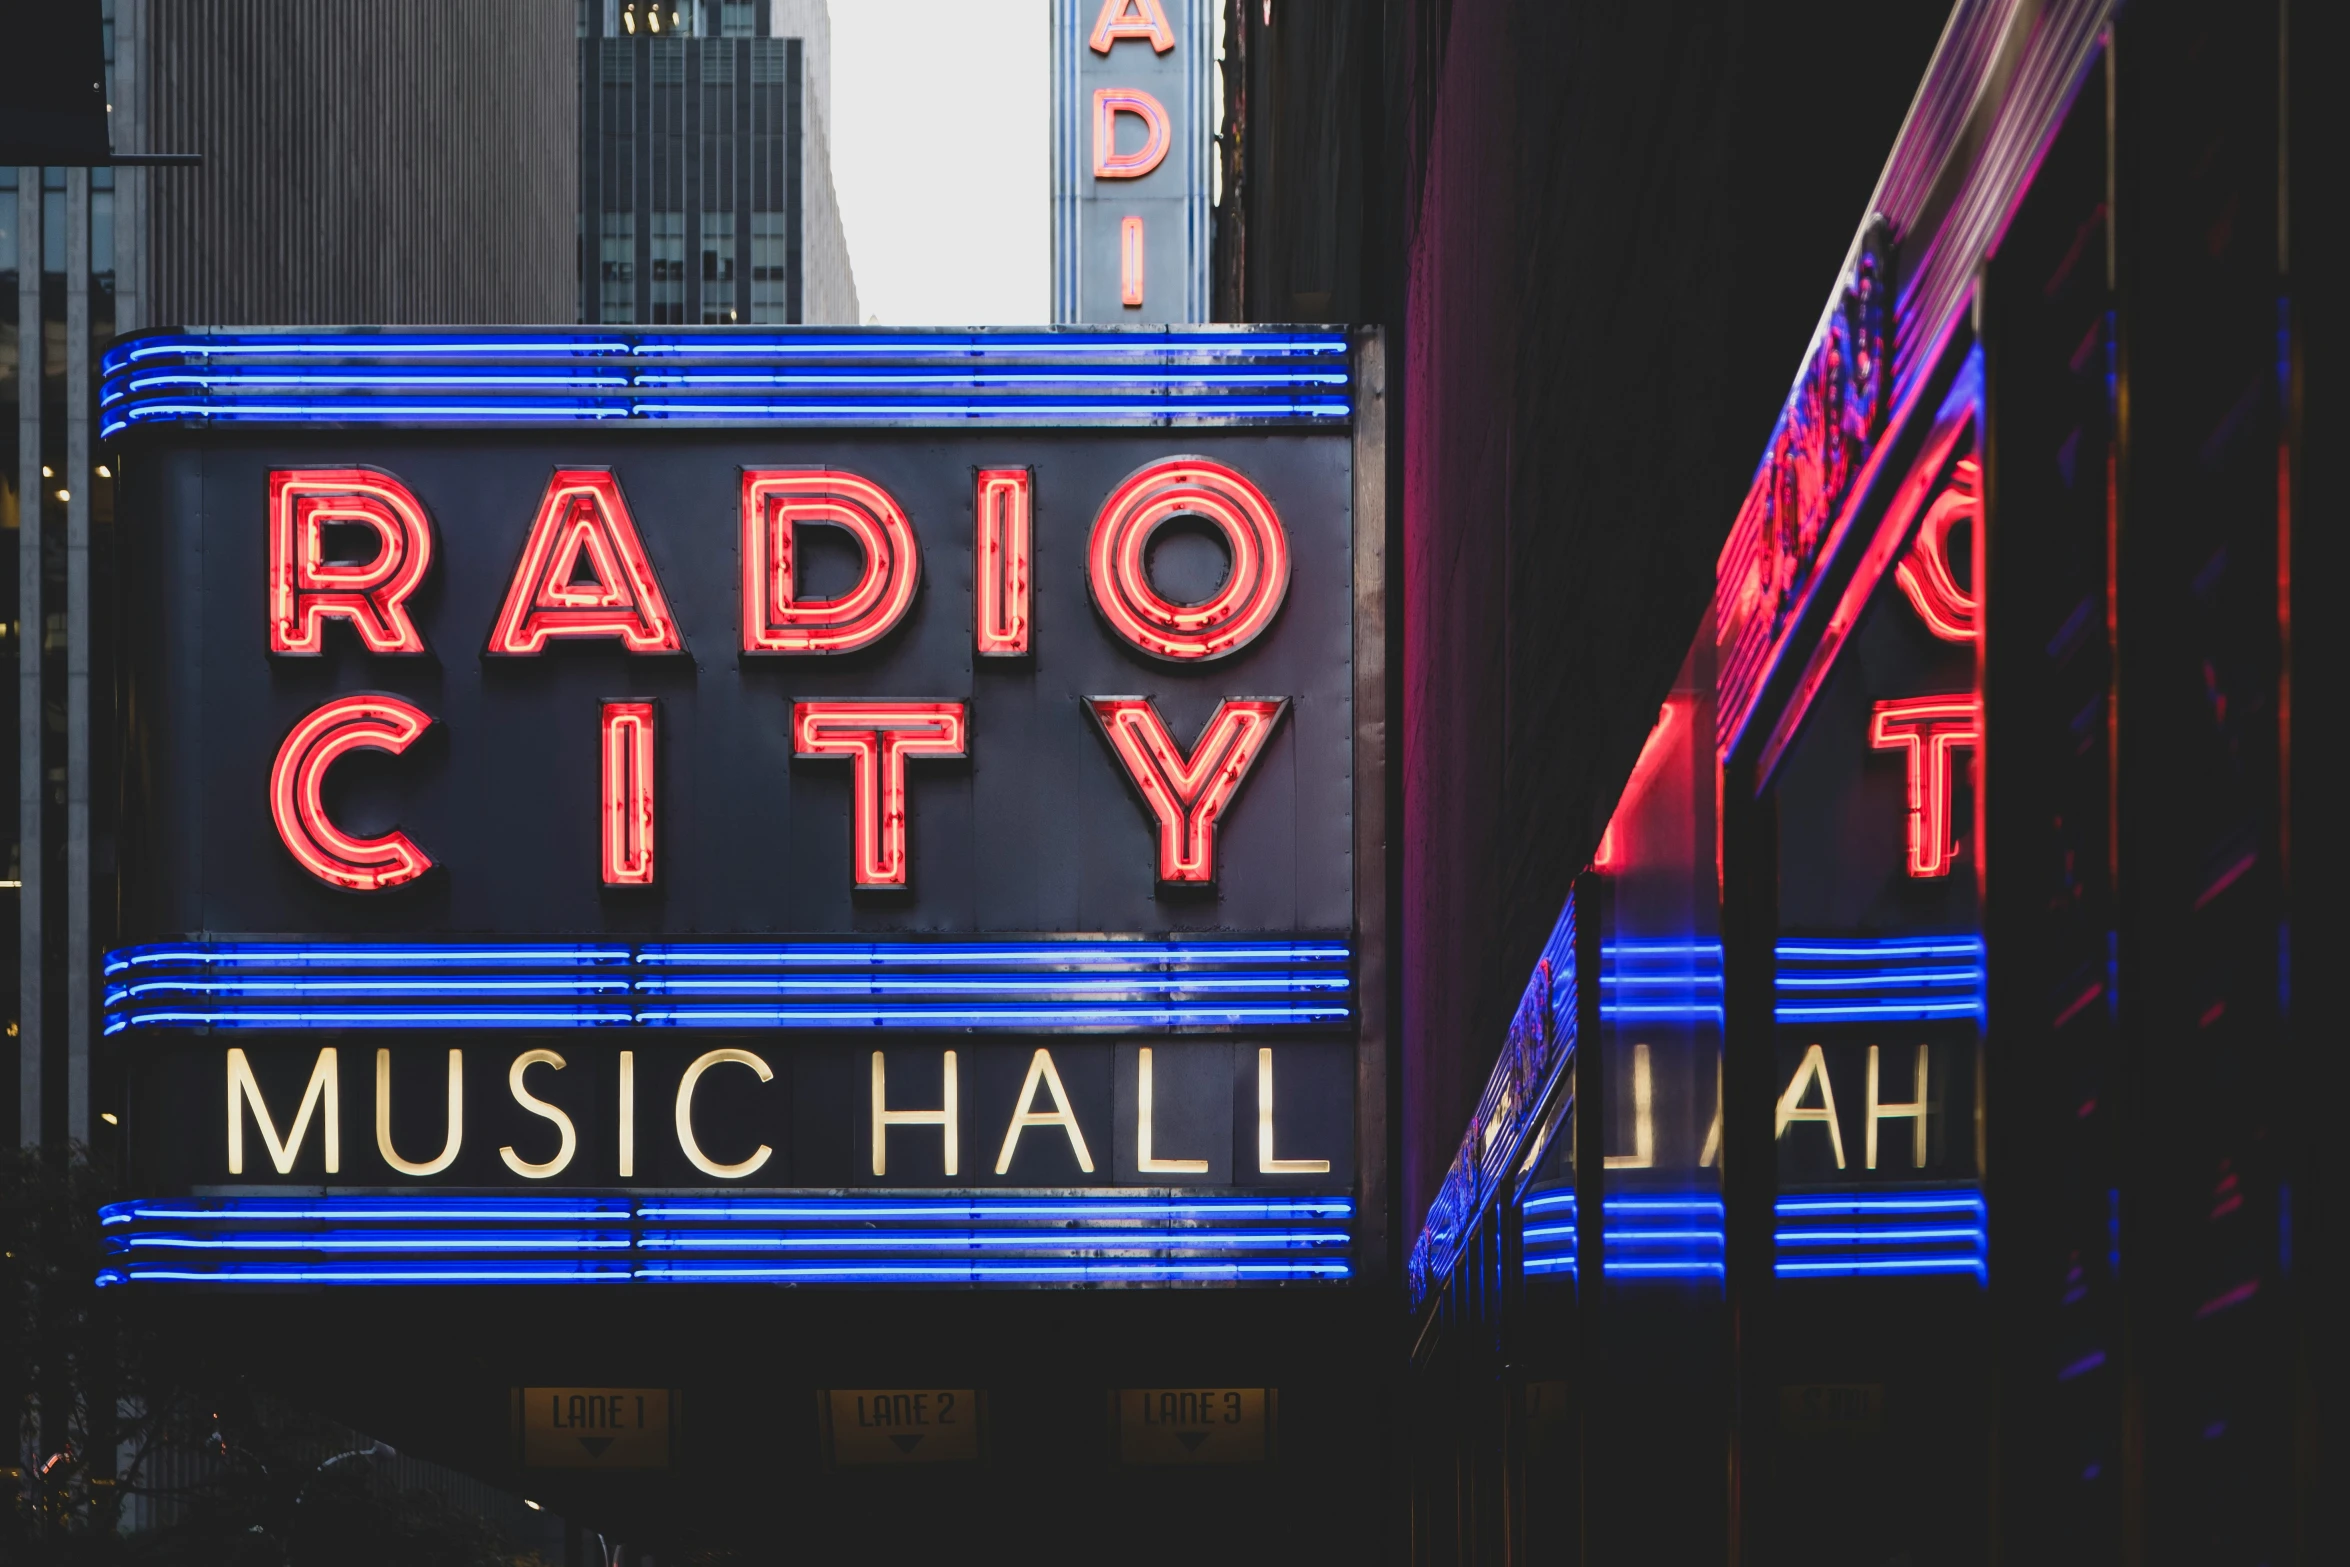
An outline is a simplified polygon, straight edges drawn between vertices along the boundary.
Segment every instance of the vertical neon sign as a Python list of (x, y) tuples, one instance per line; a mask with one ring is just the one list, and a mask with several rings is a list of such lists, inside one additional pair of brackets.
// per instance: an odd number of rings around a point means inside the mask
[(1128, 215), (1121, 220), (1120, 251), (1121, 302), (1126, 308), (1140, 308), (1144, 302), (1144, 273), (1145, 269), (1144, 222), (1140, 216)]

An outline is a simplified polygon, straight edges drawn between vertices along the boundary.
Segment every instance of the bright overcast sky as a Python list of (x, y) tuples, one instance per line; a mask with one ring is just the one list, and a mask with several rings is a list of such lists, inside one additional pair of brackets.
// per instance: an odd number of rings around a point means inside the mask
[(1048, 321), (1050, 312), (1048, 36), (1046, 0), (831, 0), (831, 144), (833, 168), (862, 314), (888, 325), (1028, 324)]

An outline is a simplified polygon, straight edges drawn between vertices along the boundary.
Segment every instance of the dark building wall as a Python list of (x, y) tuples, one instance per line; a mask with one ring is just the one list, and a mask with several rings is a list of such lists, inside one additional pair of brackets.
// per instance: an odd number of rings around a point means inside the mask
[(1286, 0), (1227, 11), (1227, 112), (1242, 134), (1218, 219), (1220, 310), (1253, 320), (1361, 320), (1388, 326), (1397, 637), (1401, 1181), (1403, 1233), (1415, 1229), (1470, 1117), (1525, 977), (1602, 828), (1713, 590), (1715, 560), (1943, 23), (1944, 7), (1813, 0), (1793, 7), (1565, 0), (1392, 0), (1380, 7)]
[(140, 37), (140, 141), (148, 148), (203, 153), (203, 169), (146, 171), (144, 323), (563, 322), (575, 318), (577, 161), (574, 0), (505, 0), (493, 5), (287, 5), (274, 0), (148, 0), (127, 23)]

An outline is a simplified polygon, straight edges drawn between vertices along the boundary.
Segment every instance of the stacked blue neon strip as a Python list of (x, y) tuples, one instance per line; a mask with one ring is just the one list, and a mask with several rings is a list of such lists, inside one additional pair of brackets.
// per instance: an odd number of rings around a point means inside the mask
[[(1774, 1219), (1775, 1271), (1780, 1277), (1963, 1276), (1987, 1283), (1987, 1238), (1983, 1195), (1971, 1188), (1793, 1194), (1776, 1200)], [(1721, 1197), (1624, 1195), (1606, 1198), (1607, 1272), (1628, 1281), (1724, 1276), (1724, 1209)], [(1523, 1205), (1524, 1271), (1529, 1275), (1576, 1272), (1575, 1193), (1551, 1190), (1530, 1196)]]
[(1612, 1024), (1648, 1025), (1709, 1023), (1718, 1028), (1723, 1023), (1723, 961), (1720, 941), (1633, 940), (1605, 944), (1600, 979), (1602, 1020)]
[(573, 1197), (347, 1194), (134, 1200), (100, 1210), (108, 1260), (97, 1283), (329, 1284), (745, 1283), (887, 1285), (1335, 1281), (1349, 1278), (1353, 1200), (1343, 1196), (1141, 1196), (1110, 1192), (1039, 1195), (923, 1194), (861, 1196), (809, 1193)]
[(1781, 1278), (1928, 1275), (1970, 1276), (1980, 1283), (1987, 1283), (1986, 1208), (1980, 1191), (1970, 1187), (1927, 1190), (1815, 1193), (1781, 1196), (1775, 1204), (1776, 1272)]
[(100, 438), (155, 423), (294, 423), (430, 425), (799, 424), (1005, 425), (1340, 424), (1351, 415), (1350, 352), (1342, 334), (1196, 328), (1032, 331), (714, 330), (705, 332), (481, 331), (459, 332), (157, 332), (118, 343), (102, 359)]
[(1350, 946), (1343, 940), (1088, 940), (1067, 941), (716, 943), (172, 943), (120, 949), (106, 955), (105, 1033), (154, 1027), (231, 1029), (390, 1028), (738, 1027), (795, 1029), (1120, 1030), (1329, 1027), (1351, 1020)]
[(1943, 935), (1867, 938), (1784, 937), (1776, 944), (1776, 1019), (1781, 1023), (1832, 1023), (1892, 1021), (1978, 1020), (1983, 1014), (1985, 973), (1984, 947), (1980, 936), (1970, 933)]
[[(1722, 1278), (1724, 1274), (1724, 1209), (1719, 1195), (1669, 1195), (1625, 1194), (1604, 1199), (1605, 1268), (1610, 1278), (1631, 1282)], [(1524, 1270), (1527, 1274), (1564, 1273), (1573, 1277), (1577, 1272), (1576, 1193), (1556, 1190), (1532, 1194), (1523, 1205)]]

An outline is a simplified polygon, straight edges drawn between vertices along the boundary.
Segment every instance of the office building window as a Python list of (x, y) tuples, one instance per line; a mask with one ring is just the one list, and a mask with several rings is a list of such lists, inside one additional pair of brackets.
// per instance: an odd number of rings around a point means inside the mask
[(606, 212), (601, 218), (600, 259), (600, 320), (609, 323), (627, 323), (635, 320), (634, 214)]
[(685, 215), (678, 211), (657, 211), (649, 215), (650, 259), (651, 272), (649, 296), (650, 320), (657, 324), (679, 324), (684, 318), (685, 248)]
[(705, 323), (724, 324), (736, 321), (735, 294), (736, 244), (733, 213), (704, 213), (701, 219), (701, 320)]
[(788, 322), (788, 222), (786, 214), (774, 212), (751, 213), (751, 319), (754, 324), (778, 324)]

